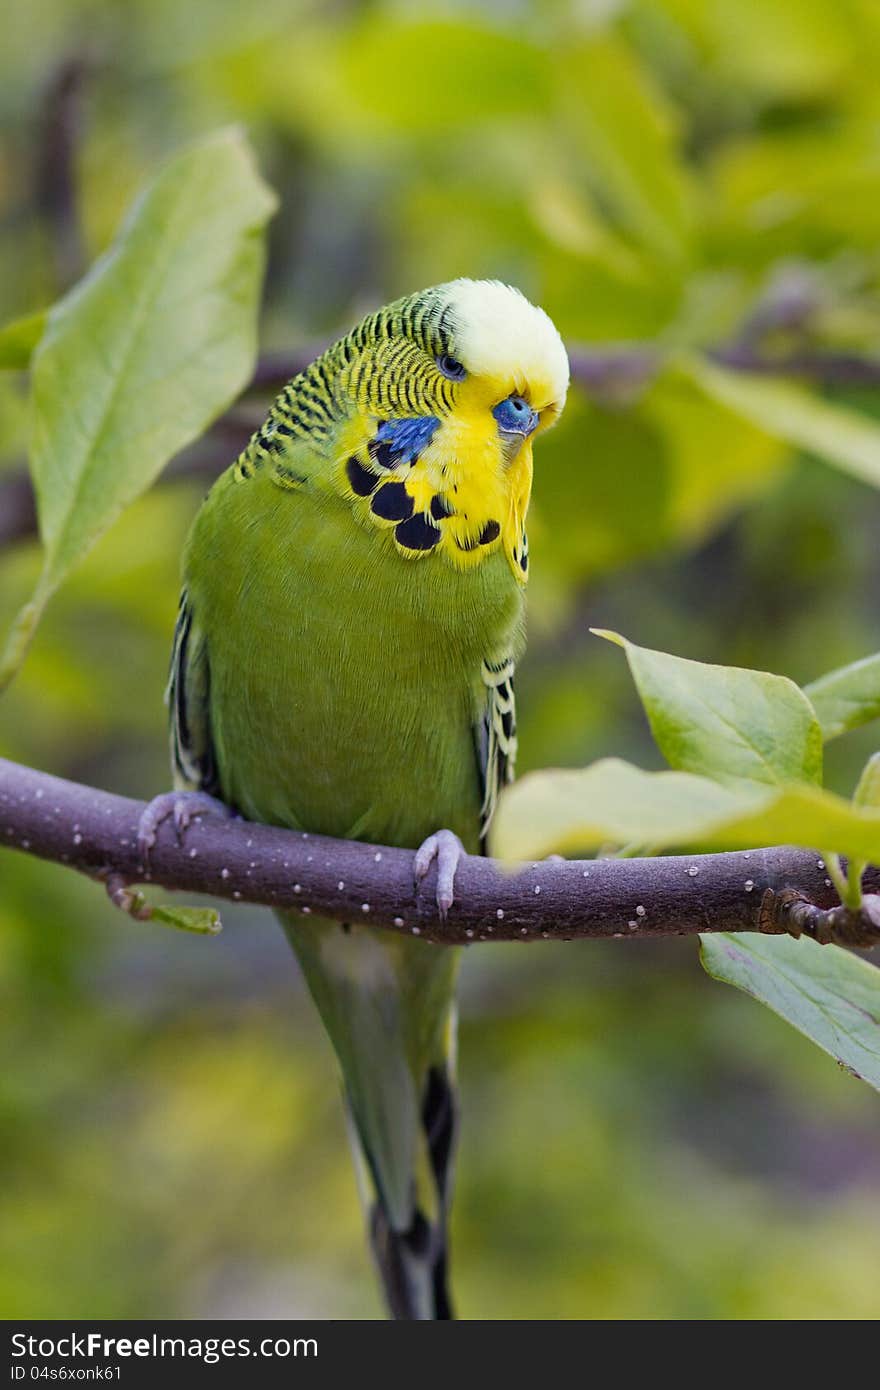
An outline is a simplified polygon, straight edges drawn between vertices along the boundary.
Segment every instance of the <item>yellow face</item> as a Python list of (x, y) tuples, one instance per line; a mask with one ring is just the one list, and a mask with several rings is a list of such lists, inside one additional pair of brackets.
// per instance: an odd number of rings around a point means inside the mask
[(560, 337), (548, 317), (511, 288), (492, 282), (458, 281), (391, 308), (394, 333), (364, 347), (371, 367), (364, 371), (358, 357), (349, 378), (358, 409), (343, 439), (348, 486), (354, 498), (363, 498), (364, 518), (392, 528), (398, 550), (410, 558), (436, 552), (458, 567), (467, 569), (502, 548), (519, 583), (525, 583), (528, 563), (525, 523), (532, 482), (532, 440), (555, 422), (564, 404), (568, 383), (568, 362)]
[[(516, 397), (522, 400), (538, 415), (538, 422), (526, 438), (531, 438), (550, 427), (555, 422), (562, 410), (565, 398), (559, 399), (557, 383), (545, 373), (529, 377), (519, 374), (515, 376), (490, 376), (470, 375), (458, 384), (455, 394), (455, 413), (467, 419), (476, 430), (480, 428), (502, 434), (495, 411), (506, 401)], [(503, 452), (504, 440), (500, 440)]]

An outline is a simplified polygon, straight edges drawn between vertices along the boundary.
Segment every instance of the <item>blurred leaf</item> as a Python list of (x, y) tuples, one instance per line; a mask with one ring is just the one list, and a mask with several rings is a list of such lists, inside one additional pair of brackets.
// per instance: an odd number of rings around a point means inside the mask
[(785, 444), (704, 393), (674, 371), (664, 371), (644, 400), (643, 415), (661, 429), (670, 473), (667, 526), (668, 537), (697, 543), (729, 516), (734, 509), (761, 496), (776, 480), (790, 461), (790, 453)]
[(710, 395), (773, 435), (818, 456), (875, 487), (880, 486), (880, 423), (845, 407), (829, 403), (805, 389), (789, 383), (727, 370), (703, 360), (692, 359), (684, 366), (695, 381)]
[(439, 19), (392, 18), (386, 13), (377, 13), (347, 33), (341, 55), (342, 90), (349, 94), (348, 109), (378, 117), (390, 130), (433, 134), (445, 140), (452, 130), (469, 130), (478, 139), (481, 124), (495, 117), (529, 114), (546, 105), (549, 89), (546, 60), (538, 47), (519, 34), (513, 26), (505, 29)]
[(484, 136), (494, 121), (532, 120), (548, 107), (550, 88), (547, 53), (512, 26), (502, 28), (472, 20), (428, 17), (368, 8), (342, 25), (302, 23), (267, 32), (262, 41), (212, 57), (210, 73), (201, 73), (201, 79), (220, 79), (225, 99), (240, 109), (271, 115), (288, 128), (304, 133), (321, 148), (341, 150), (349, 161), (354, 150), (374, 162), (384, 146), (436, 145), (444, 149), (459, 135), (465, 136), (476, 160), (481, 156)]
[(30, 363), (33, 352), (39, 342), (45, 328), (48, 311), (40, 311), (16, 319), (0, 328), (0, 369), (26, 370)]
[(600, 261), (623, 278), (637, 281), (649, 278), (637, 255), (610, 227), (586, 189), (578, 186), (576, 179), (570, 176), (565, 177), (543, 168), (538, 174), (533, 188), (529, 190), (528, 205), (536, 224), (554, 246), (579, 258)]
[(880, 811), (856, 807), (837, 795), (805, 783), (768, 787), (726, 786), (694, 774), (674, 771), (650, 773), (617, 759), (603, 759), (582, 770), (551, 770), (529, 774), (502, 793), (491, 836), (493, 852), (506, 859), (537, 859), (552, 853), (596, 849), (610, 841), (619, 845), (635, 842), (654, 851), (676, 847), (707, 850), (753, 849), (780, 843), (832, 851), (874, 863), (880, 861)]
[(769, 267), (783, 258), (826, 259), (839, 254), (843, 246), (851, 253), (858, 247), (873, 257), (880, 225), (880, 209), (876, 196), (878, 177), (874, 121), (861, 118), (840, 123), (800, 125), (761, 133), (723, 145), (714, 162), (712, 174), (713, 197), (707, 207), (706, 240), (712, 253), (734, 264)]
[(677, 149), (677, 116), (640, 64), (636, 54), (614, 34), (604, 33), (567, 45), (559, 57), (559, 100), (570, 131), (580, 146), (589, 180), (595, 180), (616, 214), (636, 237), (645, 241), (662, 257), (678, 261), (686, 255), (694, 218), (693, 191), (686, 166)]
[(822, 783), (822, 742), (819, 724), (808, 699), (795, 683), (782, 676), (740, 668), (705, 664), (637, 646), (615, 633), (593, 629), (596, 634), (622, 646), (659, 749), (673, 768), (708, 776), (729, 785), (807, 781)]
[(826, 94), (847, 71), (851, 50), (852, 20), (846, 6), (829, 6), (822, 0), (724, 0), (708, 5), (702, 0), (661, 0), (662, 7), (687, 29), (689, 36), (700, 44), (702, 62), (711, 61), (716, 79), (727, 84), (732, 82), (779, 100), (794, 99), (816, 99)]
[(852, 1075), (880, 1091), (880, 972), (875, 965), (835, 946), (820, 946), (807, 938), (765, 937), (754, 933), (701, 935), (701, 962), (711, 977), (735, 986), (762, 1002), (837, 1060)]
[(256, 316), (264, 259), (262, 231), (276, 201), (255, 170), (246, 140), (233, 128), (198, 141), (173, 158), (137, 202), (114, 245), (79, 286), (50, 311), (48, 326), (33, 363), (34, 420), (32, 466), (45, 554), (44, 567), (33, 598), (18, 617), (0, 665), (0, 687), (19, 665), (47, 600), (68, 573), (127, 504), (147, 488), (172, 454), (193, 439), (219, 414), (247, 381), (256, 352)]
[[(545, 440), (536, 459), (534, 501), (529, 521), (536, 581), (549, 574), (569, 585), (643, 557), (674, 542), (699, 540), (734, 509), (769, 487), (791, 460), (787, 446), (706, 395), (677, 373), (664, 372), (639, 401), (627, 409), (604, 408), (588, 402), (578, 390), (572, 391), (561, 425)], [(614, 467), (602, 466), (605, 459), (614, 459)]]
[[(618, 759), (602, 759), (583, 770), (554, 769), (529, 773), (503, 792), (490, 831), (492, 853), (509, 860), (539, 859), (553, 852), (566, 853), (597, 848), (609, 842), (620, 844), (634, 842), (653, 847), (696, 842), (710, 826), (734, 815), (745, 802), (745, 794), (734, 792), (706, 778), (676, 771), (650, 773)], [(752, 803), (761, 804), (761, 797), (753, 795)]]
[(823, 738), (827, 741), (880, 716), (880, 654), (875, 654), (822, 676), (805, 687), (804, 692), (809, 699), (821, 724)]
[[(560, 426), (546, 439), (535, 464), (535, 500), (530, 515), (530, 539), (536, 573), (555, 573), (570, 584), (660, 547), (666, 538), (664, 522), (669, 506), (669, 465), (659, 430), (638, 411), (604, 410), (591, 405), (574, 391)], [(603, 466), (603, 460), (614, 458), (615, 467)]]
[(863, 769), (853, 796), (853, 804), (862, 807), (880, 808), (880, 753), (875, 753), (868, 760)]

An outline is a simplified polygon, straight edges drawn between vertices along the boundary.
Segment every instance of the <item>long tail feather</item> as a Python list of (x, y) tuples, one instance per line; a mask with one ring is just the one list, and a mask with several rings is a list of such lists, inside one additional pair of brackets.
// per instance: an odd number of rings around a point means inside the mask
[(340, 1063), (355, 1146), (367, 1179), (364, 1185), (370, 1243), (391, 1317), (402, 1320), (447, 1319), (453, 1317), (448, 1289), (448, 1220), (457, 1112), (452, 1083), (454, 952), (360, 928), (350, 932), (334, 923), (280, 917), (293, 946)]
[(407, 1230), (397, 1230), (389, 1222), (388, 1215), (380, 1201), (374, 1203), (370, 1215), (370, 1242), (391, 1316), (397, 1320), (454, 1319), (448, 1285), (448, 1223), (452, 1157), (454, 1150), (456, 1119), (454, 1092), (445, 1068), (432, 1068), (428, 1075), (422, 1113), (422, 1122), (439, 1203), (434, 1219), (430, 1221), (418, 1207)]

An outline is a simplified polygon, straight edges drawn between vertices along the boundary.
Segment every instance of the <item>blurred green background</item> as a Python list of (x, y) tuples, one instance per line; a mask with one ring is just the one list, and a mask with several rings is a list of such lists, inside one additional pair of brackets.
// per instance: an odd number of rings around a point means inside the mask
[[(47, 305), (112, 236), (128, 203), (161, 158), (192, 135), (241, 120), (282, 203), (272, 228), (261, 343), (277, 350), (326, 336), (397, 294), (461, 274), (509, 279), (549, 310), (569, 342), (648, 341), (669, 350), (728, 342), (769, 286), (798, 284), (811, 301), (805, 340), (868, 356), (880, 346), (880, 10), (873, 0), (491, 0), (435, 4), (198, 0), (33, 0), (6, 13), (0, 57), (0, 269), (4, 318)], [(460, 1060), (463, 1124), (453, 1242), (460, 1314), (488, 1318), (870, 1318), (880, 1313), (880, 1112), (876, 1096), (758, 1005), (702, 976), (692, 940), (475, 948), (463, 963)], [(19, 855), (0, 859), (0, 1314), (8, 1318), (379, 1316), (362, 1235), (333, 1062), (278, 928), (267, 912), (227, 908), (219, 940), (195, 939), (126, 920), (86, 880)], [(880, 647), (878, 492), (791, 451), (664, 370), (644, 390), (590, 399), (575, 389), (564, 422), (538, 451), (532, 523), (531, 643), (519, 677), (522, 770), (616, 753), (659, 766), (620, 654), (587, 635), (591, 624), (694, 658), (773, 669), (803, 681)], [(0, 703), (0, 754), (143, 797), (168, 784), (162, 702), (182, 540), (206, 484), (183, 479), (161, 483), (116, 525), (52, 605), (24, 671)], [(58, 184), (57, 93), (71, 64), (82, 63), (73, 211)], [(19, 467), (26, 443), (25, 381), (0, 375), (0, 470)], [(5, 623), (30, 591), (40, 559), (32, 542), (0, 554), (0, 618)], [(831, 746), (829, 785), (848, 791), (877, 734), (870, 728)], [(876, 393), (838, 388), (838, 397), (878, 415)]]

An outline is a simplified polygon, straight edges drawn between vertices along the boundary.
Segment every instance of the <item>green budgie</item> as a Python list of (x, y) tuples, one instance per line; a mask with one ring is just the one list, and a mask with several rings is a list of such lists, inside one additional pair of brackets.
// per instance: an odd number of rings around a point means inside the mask
[[(417, 881), (437, 862), (437, 902), (442, 914), (453, 904), (455, 867), (462, 850), (479, 853), (500, 786), (512, 776), (516, 746), (513, 671), (524, 640), (523, 610), (528, 558), (525, 524), (532, 479), (532, 437), (556, 421), (565, 401), (569, 372), (564, 345), (547, 315), (506, 284), (462, 279), (417, 293), (371, 314), (288, 384), (236, 463), (216, 482), (197, 515), (187, 546), (169, 689), (175, 785), (184, 790), (155, 799), (140, 828), (145, 855), (163, 818), (173, 814), (179, 831), (216, 798), (248, 820), (414, 849)], [(368, 1202), (370, 1241), (392, 1316), (416, 1319), (452, 1317), (447, 1285), (447, 1228), (456, 1114), (453, 1088), (456, 951), (355, 923), (349, 928), (304, 911), (279, 914), (339, 1060)]]

